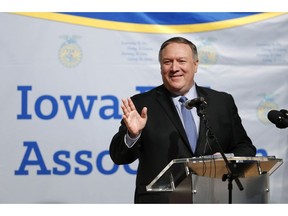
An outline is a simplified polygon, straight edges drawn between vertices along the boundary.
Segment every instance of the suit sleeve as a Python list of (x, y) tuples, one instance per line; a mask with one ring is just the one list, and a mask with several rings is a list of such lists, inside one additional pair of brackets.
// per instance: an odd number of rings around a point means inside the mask
[(113, 137), (111, 141), (109, 150), (110, 156), (112, 160), (115, 164), (128, 164), (134, 162), (138, 157), (139, 153), (138, 148), (139, 150), (139, 145), (141, 138), (141, 136), (138, 140), (131, 148), (128, 148), (124, 140), (125, 134), (127, 133), (127, 129), (123, 121), (121, 121), (121, 126), (120, 126), (118, 131)]

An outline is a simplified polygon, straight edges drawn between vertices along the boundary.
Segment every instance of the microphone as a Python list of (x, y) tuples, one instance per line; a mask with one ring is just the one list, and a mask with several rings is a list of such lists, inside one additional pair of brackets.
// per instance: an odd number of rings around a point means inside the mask
[[(267, 116), (270, 121), (276, 125), (276, 127), (282, 129), (288, 127), (288, 120), (286, 112), (285, 111), (287, 110), (282, 111), (272, 110), (270, 111), (269, 111)], [(284, 112), (285, 114), (282, 113)], [(286, 118), (285, 116), (286, 114)]]
[(284, 109), (281, 109), (280, 111), (284, 116), (284, 118), (288, 119), (288, 111)]
[(189, 100), (186, 101), (185, 104), (184, 103), (186, 109), (193, 109), (191, 108), (195, 107), (197, 108), (198, 106), (203, 104), (203, 103), (207, 104), (207, 103), (203, 97), (199, 97), (197, 98), (196, 98)]

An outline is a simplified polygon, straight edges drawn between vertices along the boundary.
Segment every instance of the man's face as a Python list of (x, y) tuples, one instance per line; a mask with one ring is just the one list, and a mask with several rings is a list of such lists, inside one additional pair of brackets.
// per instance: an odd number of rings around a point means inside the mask
[(179, 43), (171, 43), (165, 47), (162, 51), (160, 62), (162, 79), (165, 86), (169, 91), (177, 95), (185, 95), (194, 84), (194, 75), (197, 71), (198, 65), (198, 60), (194, 60), (191, 48), (187, 44)]

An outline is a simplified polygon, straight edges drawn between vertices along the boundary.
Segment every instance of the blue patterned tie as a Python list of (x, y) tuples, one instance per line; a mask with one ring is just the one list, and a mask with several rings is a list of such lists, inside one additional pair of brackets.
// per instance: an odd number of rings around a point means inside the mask
[(189, 141), (191, 147), (193, 152), (195, 152), (195, 150), (197, 142), (197, 131), (194, 119), (192, 114), (191, 111), (186, 108), (185, 107), (185, 102), (187, 99), (186, 97), (182, 96), (179, 100), (181, 103), (181, 111), (183, 119), (185, 131)]

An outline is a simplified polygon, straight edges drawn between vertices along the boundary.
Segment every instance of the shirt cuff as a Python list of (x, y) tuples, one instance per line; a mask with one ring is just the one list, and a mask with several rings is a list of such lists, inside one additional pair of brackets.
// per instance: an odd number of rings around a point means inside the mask
[(128, 148), (132, 148), (133, 146), (137, 141), (140, 137), (141, 136), (141, 132), (136, 138), (131, 138), (128, 133), (128, 131), (124, 137), (124, 141), (126, 145)]

